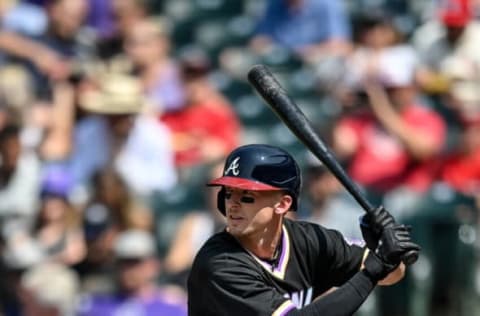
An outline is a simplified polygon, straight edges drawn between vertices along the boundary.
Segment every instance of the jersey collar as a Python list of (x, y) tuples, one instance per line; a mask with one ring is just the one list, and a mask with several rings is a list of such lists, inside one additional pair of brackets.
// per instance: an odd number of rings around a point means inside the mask
[(282, 229), (282, 244), (281, 251), (279, 255), (280, 256), (276, 265), (274, 266), (267, 262), (259, 258), (251, 252), (247, 250), (247, 251), (264, 269), (277, 278), (283, 280), (284, 278), (290, 255), (290, 239), (287, 230), (283, 224)]

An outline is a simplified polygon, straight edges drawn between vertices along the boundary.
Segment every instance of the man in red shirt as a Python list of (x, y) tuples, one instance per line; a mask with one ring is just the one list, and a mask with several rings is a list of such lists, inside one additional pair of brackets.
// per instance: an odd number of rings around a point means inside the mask
[(224, 157), (239, 144), (240, 133), (241, 129), (240, 123), (231, 106), (228, 102), (212, 85), (208, 80), (207, 76), (209, 69), (208, 61), (198, 56), (186, 58), (182, 64), (182, 78), (184, 82), (187, 101), (186, 107), (179, 111), (166, 113), (161, 116), (161, 120), (172, 130), (173, 142), (176, 155), (175, 159), (178, 167), (187, 167), (212, 162)]
[(416, 58), (410, 47), (401, 45), (385, 49), (366, 69), (363, 80), (363, 87), (368, 98), (368, 106), (355, 113), (342, 118), (334, 131), (334, 144), (339, 156), (350, 160), (349, 171), (354, 179), (374, 192), (381, 194), (398, 186), (404, 185), (416, 191), (422, 192), (428, 189), (433, 179), (436, 166), (434, 162), (444, 143), (446, 135), (446, 126), (439, 114), (419, 104), (417, 98), (417, 91), (413, 81), (414, 70), (416, 63)]

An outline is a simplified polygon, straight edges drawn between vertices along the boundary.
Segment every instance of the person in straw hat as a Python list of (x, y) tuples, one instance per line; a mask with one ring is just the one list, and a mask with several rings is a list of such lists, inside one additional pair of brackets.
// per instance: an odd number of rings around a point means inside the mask
[[(128, 75), (115, 73), (108, 73), (99, 77), (97, 82), (88, 82), (80, 89), (79, 98), (79, 107), (85, 111), (99, 115), (105, 118), (105, 127), (108, 137), (107, 141), (110, 159), (129, 186), (134, 192), (142, 196), (146, 196), (156, 190), (165, 190), (171, 188), (176, 182), (176, 172), (174, 166), (169, 131), (152, 115), (148, 112), (150, 108), (143, 95), (140, 83), (136, 78)], [(155, 177), (150, 176), (155, 173)]]

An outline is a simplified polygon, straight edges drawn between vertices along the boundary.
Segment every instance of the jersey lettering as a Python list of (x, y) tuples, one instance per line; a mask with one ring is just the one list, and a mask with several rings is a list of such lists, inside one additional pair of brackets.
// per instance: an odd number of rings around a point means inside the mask
[(314, 288), (310, 287), (308, 289), (304, 289), (300, 291), (289, 294), (285, 294), (284, 297), (291, 300), (295, 306), (299, 309), (300, 309), (310, 304), (312, 300), (313, 289)]

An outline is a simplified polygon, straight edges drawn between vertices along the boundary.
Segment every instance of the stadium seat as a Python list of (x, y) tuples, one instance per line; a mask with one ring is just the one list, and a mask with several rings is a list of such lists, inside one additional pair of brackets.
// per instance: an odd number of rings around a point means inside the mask
[(478, 310), (478, 296), (474, 290), (475, 260), (475, 247), (474, 243), (476, 236), (477, 209), (473, 198), (455, 192), (444, 184), (438, 182), (428, 193), (421, 196), (411, 208), (416, 211), (409, 216), (403, 218), (402, 222), (413, 226), (413, 238), (422, 247), (421, 258), (410, 270), (409, 279), (393, 289), (386, 289), (381, 291), (391, 294), (386, 296), (383, 306), (383, 312), (389, 315), (407, 314), (412, 316), (435, 315), (478, 315), (472, 309)]
[(229, 100), (234, 102), (240, 98), (253, 92), (252, 87), (245, 81), (237, 80), (233, 79), (233, 80), (223, 87), (222, 87), (221, 91), (226, 95)]
[(195, 210), (203, 209), (205, 204), (205, 196), (203, 188), (205, 183), (205, 176), (202, 172), (198, 170), (193, 174), (183, 175), (183, 181), (167, 192), (156, 192), (151, 200), (151, 206), (154, 213), (155, 227), (155, 233), (157, 240), (158, 249), (160, 256), (165, 254), (176, 230), (178, 224), (184, 215)]
[(261, 126), (268, 127), (274, 123), (278, 122), (278, 119), (269, 107), (264, 103), (260, 97), (255, 94), (247, 94), (240, 97), (234, 101), (234, 105), (235, 109), (241, 120), (245, 125), (250, 126)]
[(191, 3), (195, 10), (195, 14), (198, 18), (202, 20), (206, 20), (218, 18), (223, 18), (231, 16), (243, 11), (244, 7), (243, 5), (243, 1), (221, 0), (190, 0)]
[(279, 46), (275, 46), (272, 50), (260, 56), (260, 62), (275, 69), (278, 72), (282, 71), (287, 72), (294, 71), (300, 68), (302, 64), (301, 60), (298, 58), (291, 52), (287, 49)]

